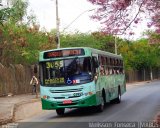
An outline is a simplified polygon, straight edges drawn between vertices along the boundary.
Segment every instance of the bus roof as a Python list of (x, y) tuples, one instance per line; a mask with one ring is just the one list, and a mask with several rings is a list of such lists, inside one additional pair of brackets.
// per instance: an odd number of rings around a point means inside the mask
[(98, 54), (111, 57), (118, 58), (122, 59), (122, 56), (121, 55), (117, 55), (113, 53), (108, 52), (96, 49), (88, 47), (68, 47), (66, 48), (62, 48), (54, 49), (43, 51), (40, 52), (41, 55), (45, 53), (45, 52), (54, 51), (62, 50), (73, 49), (80, 49), (89, 50), (94, 54)]

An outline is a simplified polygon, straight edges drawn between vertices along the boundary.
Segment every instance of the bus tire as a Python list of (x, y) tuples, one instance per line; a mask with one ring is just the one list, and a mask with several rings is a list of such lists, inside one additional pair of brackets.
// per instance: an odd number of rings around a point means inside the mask
[(97, 106), (97, 111), (99, 112), (103, 112), (104, 108), (104, 106), (105, 102), (103, 97), (101, 97), (101, 101), (100, 105)]
[(118, 88), (118, 97), (114, 100), (116, 104), (117, 102), (117, 104), (121, 102), (121, 90), (119, 86)]
[(104, 104), (106, 104), (106, 94), (104, 89), (103, 88), (102, 95), (102, 96), (104, 100)]
[(61, 116), (64, 115), (65, 109), (66, 108), (59, 108), (61, 109), (56, 109), (56, 111), (57, 115)]

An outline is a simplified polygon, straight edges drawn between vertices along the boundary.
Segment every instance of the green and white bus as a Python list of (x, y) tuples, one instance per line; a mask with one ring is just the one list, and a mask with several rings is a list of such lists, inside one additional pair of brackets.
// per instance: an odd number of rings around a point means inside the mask
[(96, 106), (98, 111), (103, 111), (105, 103), (112, 101), (117, 102), (115, 103), (120, 103), (121, 99), (121, 95), (126, 91), (126, 87), (124, 69), (122, 56), (99, 50), (91, 48), (85, 47), (74, 47), (70, 48), (63, 48), (52, 50), (44, 51), (40, 52), (39, 60), (40, 74), (40, 90), (42, 105), (42, 109), (46, 110), (50, 110), (55, 109), (58, 115), (63, 115), (65, 111), (65, 108), (78, 108), (83, 107)]

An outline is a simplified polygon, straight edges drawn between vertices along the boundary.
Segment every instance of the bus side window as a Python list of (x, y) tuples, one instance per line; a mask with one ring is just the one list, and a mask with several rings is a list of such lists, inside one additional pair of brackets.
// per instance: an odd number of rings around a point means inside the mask
[(101, 75), (106, 75), (106, 57), (105, 56), (101, 56)]
[(123, 74), (123, 68), (121, 66), (119, 73), (120, 71), (120, 74)]
[(111, 65), (110, 70), (110, 75), (114, 74), (114, 67), (113, 69), (114, 63), (114, 61), (111, 57), (110, 60), (110, 67)]
[(112, 75), (112, 68), (109, 69), (109, 74)]
[(113, 67), (112, 68), (112, 74), (115, 74), (115, 71)]
[(100, 66), (100, 71), (101, 75), (104, 75), (104, 66)]
[(106, 56), (105, 58), (105, 75), (108, 75), (108, 66), (107, 68), (108, 64), (108, 60)]
[(123, 60), (119, 60), (119, 67), (120, 65), (119, 72), (120, 74), (124, 74), (123, 64)]
[(99, 66), (98, 61), (96, 57), (92, 57), (93, 69), (94, 75), (96, 72), (96, 70)]
[(117, 64), (118, 68), (117, 69), (117, 73), (120, 74), (120, 60), (117, 59)]
[(112, 70), (112, 74), (115, 74), (116, 73), (115, 68), (115, 59), (113, 57), (112, 62), (113, 62), (112, 67), (113, 65)]
[(107, 67), (106, 66), (105, 73), (106, 76), (109, 75), (109, 72)]

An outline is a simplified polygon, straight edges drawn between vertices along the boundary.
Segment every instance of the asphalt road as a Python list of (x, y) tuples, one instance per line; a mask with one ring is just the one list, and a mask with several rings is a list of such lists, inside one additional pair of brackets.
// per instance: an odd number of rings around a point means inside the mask
[[(44, 127), (49, 128), (47, 127), (58, 128), (68, 128), (95, 127), (109, 127), (113, 126), (112, 124), (108, 124), (108, 123), (104, 125), (100, 124), (90, 126), (89, 121), (90, 123), (95, 122), (109, 122), (113, 123), (118, 122), (135, 122), (152, 121), (157, 112), (160, 111), (160, 81), (153, 81), (153, 82), (137, 84), (132, 84), (127, 86), (127, 92), (122, 96), (122, 100), (120, 104), (107, 104), (104, 111), (101, 113), (96, 112), (94, 106), (93, 108), (77, 109), (68, 109), (64, 116), (57, 116), (55, 111), (54, 110), (46, 111), (32, 118), (21, 121), (24, 122), (28, 122), (26, 123), (19, 123), (24, 127), (22, 128), (33, 127), (42, 128)], [(68, 122), (73, 122), (71, 123), (66, 123)], [(119, 125), (117, 126), (121, 126), (123, 125)], [(33, 123), (36, 122), (38, 123)]]

